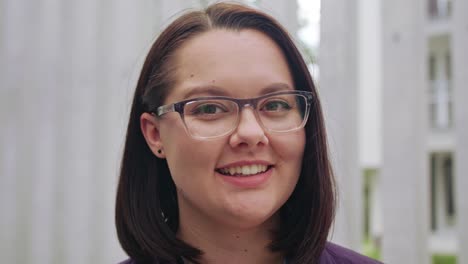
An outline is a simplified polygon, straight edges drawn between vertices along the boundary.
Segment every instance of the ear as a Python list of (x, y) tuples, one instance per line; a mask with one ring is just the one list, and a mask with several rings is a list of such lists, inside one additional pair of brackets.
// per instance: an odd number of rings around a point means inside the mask
[(164, 158), (166, 157), (161, 139), (160, 135), (159, 126), (159, 120), (154, 115), (147, 113), (143, 113), (140, 117), (140, 127), (143, 135), (149, 147), (154, 154), (155, 155), (160, 158)]

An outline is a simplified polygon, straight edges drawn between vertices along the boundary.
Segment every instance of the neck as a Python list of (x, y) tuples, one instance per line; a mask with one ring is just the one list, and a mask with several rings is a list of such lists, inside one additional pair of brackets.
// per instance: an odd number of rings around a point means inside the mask
[(189, 220), (181, 215), (177, 236), (182, 240), (193, 246), (203, 251), (201, 258), (201, 263), (206, 264), (218, 263), (229, 264), (241, 263), (250, 264), (259, 264), (283, 263), (283, 257), (281, 252), (272, 252), (268, 247), (272, 240), (272, 231), (277, 226), (276, 216), (261, 225), (251, 228), (243, 228), (227, 227), (218, 223), (203, 221), (196, 221), (193, 216)]

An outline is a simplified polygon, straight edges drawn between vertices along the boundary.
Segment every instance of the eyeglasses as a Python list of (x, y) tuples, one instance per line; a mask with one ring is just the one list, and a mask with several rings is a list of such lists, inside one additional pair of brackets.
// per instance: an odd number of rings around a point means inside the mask
[(151, 112), (155, 114), (159, 117), (170, 112), (178, 112), (189, 134), (193, 137), (199, 139), (210, 139), (225, 136), (232, 133), (238, 126), (240, 119), (240, 110), (244, 107), (248, 106), (252, 107), (257, 120), (263, 129), (269, 133), (283, 133), (295, 131), (304, 127), (307, 121), (313, 96), (311, 92), (301, 91), (294, 90), (270, 93), (259, 97), (247, 99), (239, 99), (221, 96), (203, 97), (186, 100), (158, 107)]

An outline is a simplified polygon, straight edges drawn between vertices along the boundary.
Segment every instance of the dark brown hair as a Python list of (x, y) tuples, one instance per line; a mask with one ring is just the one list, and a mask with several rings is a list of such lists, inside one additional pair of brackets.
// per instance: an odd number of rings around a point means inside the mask
[(202, 252), (178, 239), (176, 233), (178, 226), (178, 210), (175, 185), (172, 180), (166, 160), (158, 158), (150, 151), (140, 129), (139, 119), (141, 114), (162, 105), (175, 80), (172, 58), (183, 43), (201, 33), (214, 29), (221, 29), (237, 31), (245, 29), (254, 29), (270, 37), (280, 48), (285, 56), (297, 90), (311, 91), (315, 98), (305, 129), (306, 133), (306, 143), (299, 180), (291, 196), (280, 210), (281, 223), (270, 246), (271, 250), (283, 252), (288, 258), (290, 263), (316, 263), (324, 249), (335, 211), (335, 193), (334, 180), (329, 160), (323, 116), (316, 89), (304, 60), (285, 29), (272, 17), (257, 10), (239, 4), (217, 3), (202, 11), (192, 11), (183, 15), (170, 24), (156, 40), (148, 54), (139, 78), (133, 100), (123, 156), (116, 200), (116, 227), (120, 243), (128, 255), (138, 263), (176, 263), (181, 256), (196, 263)]

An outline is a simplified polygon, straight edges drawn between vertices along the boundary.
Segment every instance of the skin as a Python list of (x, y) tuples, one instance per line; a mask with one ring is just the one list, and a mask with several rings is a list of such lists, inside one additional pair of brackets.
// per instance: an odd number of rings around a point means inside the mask
[[(281, 263), (282, 258), (281, 253), (272, 253), (267, 247), (272, 238), (271, 233), (278, 225), (278, 211), (292, 193), (299, 177), (305, 141), (305, 129), (283, 134), (267, 134), (257, 121), (253, 111), (249, 106), (242, 109), (239, 126), (231, 135), (209, 140), (195, 139), (188, 135), (178, 113), (170, 113), (158, 118), (146, 113), (141, 116), (141, 128), (148, 145), (156, 156), (167, 160), (177, 191), (180, 216), (180, 226), (177, 234), (179, 238), (199, 248), (205, 252), (202, 259), (202, 263)], [(186, 42), (176, 53), (174, 64), (176, 71), (176, 83), (166, 99), (165, 104), (173, 103), (189, 98), (222, 94), (233, 98), (252, 98), (277, 90), (294, 90), (293, 80), (284, 56), (278, 46), (264, 34), (254, 30), (242, 30), (238, 32), (218, 29), (203, 33)], [(240, 187), (225, 181), (215, 169), (234, 162), (257, 161), (266, 161), (273, 166), (270, 177), (260, 185), (252, 187)], [(212, 86), (208, 91), (202, 87)]]

